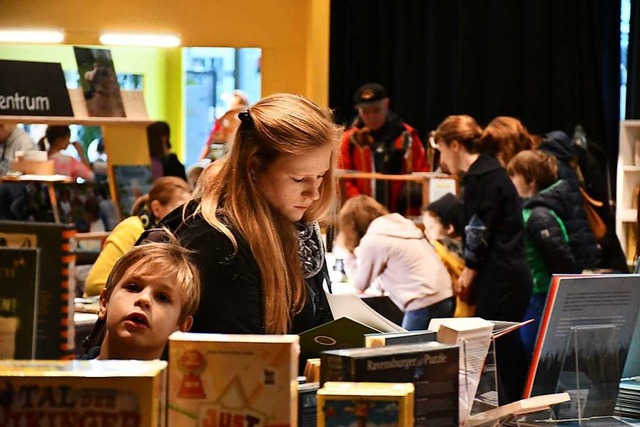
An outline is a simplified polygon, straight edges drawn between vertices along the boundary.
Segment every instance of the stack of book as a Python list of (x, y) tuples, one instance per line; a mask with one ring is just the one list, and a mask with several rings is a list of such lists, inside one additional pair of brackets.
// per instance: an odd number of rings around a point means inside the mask
[(640, 419), (640, 377), (632, 377), (630, 378), (624, 378), (620, 383), (619, 393), (615, 408), (616, 415), (629, 418)]

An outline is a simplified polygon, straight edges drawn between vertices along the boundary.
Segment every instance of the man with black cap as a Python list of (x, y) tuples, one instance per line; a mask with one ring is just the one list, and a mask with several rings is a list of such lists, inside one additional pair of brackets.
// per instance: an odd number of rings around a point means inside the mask
[[(389, 99), (383, 86), (377, 83), (366, 83), (357, 90), (354, 96), (354, 106), (359, 113), (350, 128), (346, 130), (341, 143), (341, 152), (340, 169), (387, 174), (407, 174), (413, 172), (425, 172), (430, 170), (424, 147), (416, 131), (389, 109)], [(358, 194), (370, 195), (388, 208), (390, 212), (407, 213), (409, 207), (406, 202), (406, 187), (402, 181), (359, 179), (345, 180), (346, 197), (352, 197)]]

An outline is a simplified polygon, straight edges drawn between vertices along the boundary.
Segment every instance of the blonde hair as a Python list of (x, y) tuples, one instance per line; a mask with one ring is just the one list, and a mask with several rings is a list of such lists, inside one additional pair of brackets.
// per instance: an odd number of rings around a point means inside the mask
[(338, 229), (342, 236), (345, 248), (351, 252), (359, 245), (361, 240), (366, 233), (369, 226), (373, 220), (381, 216), (388, 214), (389, 212), (384, 206), (371, 197), (366, 195), (357, 195), (347, 200), (340, 211), (338, 219)]
[[(235, 228), (247, 241), (260, 269), (264, 296), (265, 330), (269, 333), (288, 333), (292, 316), (301, 310), (306, 300), (306, 291), (298, 254), (297, 234), (293, 224), (269, 205), (256, 183), (256, 176), (266, 172), (271, 165), (283, 155), (303, 153), (310, 149), (331, 145), (333, 149), (330, 168), (326, 173), (319, 188), (319, 199), (313, 202), (302, 218), (303, 221), (315, 221), (328, 214), (334, 206), (336, 189), (334, 180), (336, 157), (342, 129), (334, 124), (331, 112), (300, 96), (289, 94), (275, 94), (259, 101), (248, 110), (242, 121), (229, 154), (213, 163), (201, 176), (195, 197), (200, 199), (197, 209), (209, 224), (223, 233), (230, 239), (237, 252), (237, 242), (229, 227)], [(230, 224), (223, 223), (225, 218)]]
[(191, 191), (188, 183), (181, 178), (172, 176), (167, 176), (156, 179), (153, 185), (148, 193), (136, 199), (132, 208), (132, 215), (139, 215), (145, 208), (150, 210), (150, 205), (152, 201), (157, 200), (164, 207), (177, 197), (184, 194), (189, 194)]
[(177, 240), (169, 231), (164, 229), (169, 239), (165, 242), (154, 242), (136, 246), (119, 259), (109, 275), (105, 288), (105, 298), (108, 302), (115, 287), (125, 276), (131, 277), (141, 272), (153, 270), (154, 274), (166, 277), (175, 277), (175, 284), (181, 291), (184, 297), (182, 303), (179, 320), (180, 323), (184, 322), (188, 316), (194, 315), (198, 308), (200, 302), (201, 288), (200, 274), (191, 259), (192, 251), (181, 246)]
[(482, 133), (482, 129), (472, 117), (467, 115), (450, 115), (443, 121), (433, 133), (433, 136), (436, 142), (442, 141), (448, 146), (454, 140), (462, 144), (468, 153), (477, 153), (480, 148), (480, 138)]
[(481, 150), (485, 153), (495, 156), (501, 160), (506, 166), (515, 155), (524, 150), (534, 149), (539, 145), (539, 141), (532, 135), (528, 131), (524, 125), (516, 118), (505, 116), (500, 116), (493, 119), (485, 128), (482, 134), (481, 141)]

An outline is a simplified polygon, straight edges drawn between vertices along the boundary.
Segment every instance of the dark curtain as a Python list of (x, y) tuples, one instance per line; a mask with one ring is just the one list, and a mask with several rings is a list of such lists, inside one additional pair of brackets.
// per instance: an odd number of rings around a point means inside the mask
[(572, 135), (576, 123), (584, 126), (588, 138), (604, 147), (613, 167), (617, 159), (620, 80), (620, 0), (369, 0), (331, 0), (330, 105), (335, 109), (339, 122), (348, 123), (356, 115), (352, 105), (352, 94), (361, 83), (377, 80), (387, 88), (393, 109), (424, 136), (449, 114), (469, 114), (484, 126), (497, 115), (517, 116), (533, 133), (541, 134), (558, 128)]
[(626, 119), (640, 119), (640, 4), (640, 0), (631, 0), (630, 22), (629, 43), (627, 53), (627, 82), (626, 109), (625, 113)]

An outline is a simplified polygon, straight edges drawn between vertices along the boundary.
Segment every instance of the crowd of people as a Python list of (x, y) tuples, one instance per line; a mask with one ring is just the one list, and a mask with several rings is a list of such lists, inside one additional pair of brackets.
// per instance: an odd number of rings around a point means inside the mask
[[(580, 190), (588, 179), (581, 168), (581, 153), (564, 132), (556, 131), (537, 138), (515, 117), (497, 117), (483, 128), (469, 115), (447, 116), (430, 135), (426, 147), (415, 130), (389, 108), (390, 101), (383, 85), (368, 82), (354, 92), (355, 119), (346, 130), (335, 124), (332, 112), (298, 95), (275, 94), (250, 105), (246, 99), (231, 109), (232, 116), (213, 131), (203, 150), (203, 158), (209, 157), (212, 143), (228, 144), (225, 154), (204, 167), (189, 186), (184, 168), (170, 148), (168, 124), (159, 121), (148, 128), (154, 185), (135, 212), (112, 231), (87, 279), (85, 295), (100, 295), (99, 321), (88, 340), (88, 358), (160, 358), (169, 334), (176, 330), (213, 333), (268, 334), (299, 333), (332, 320), (326, 294), (331, 286), (319, 222), (336, 227), (334, 246), (343, 249), (346, 276), (357, 293), (373, 286), (386, 293), (404, 314), (402, 326), (409, 330), (427, 329), (431, 318), (474, 315), (487, 319), (519, 322), (531, 318), (536, 321), (517, 334), (508, 334), (496, 342), (502, 404), (521, 397), (528, 363), (552, 274), (605, 268), (626, 273), (626, 261), (613, 230), (611, 211), (600, 211), (609, 233), (595, 237), (584, 209)], [(434, 169), (459, 177), (460, 196), (449, 194), (424, 206), (401, 181), (361, 178), (343, 180), (343, 202), (337, 215), (338, 169), (393, 176)], [(60, 153), (70, 142), (68, 127), (50, 126), (39, 145), (55, 163), (57, 172), (90, 180), (93, 176), (86, 158), (74, 159)], [(31, 148), (19, 129), (0, 125), (1, 173), (15, 151)], [(439, 152), (439, 165), (431, 165), (427, 159), (427, 147)], [(0, 186), (0, 196), (5, 197), (6, 186)]]

